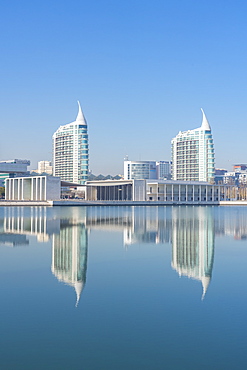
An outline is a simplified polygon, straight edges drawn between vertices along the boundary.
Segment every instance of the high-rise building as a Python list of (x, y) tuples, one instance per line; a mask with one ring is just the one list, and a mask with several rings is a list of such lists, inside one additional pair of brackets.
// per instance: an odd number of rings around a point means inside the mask
[(215, 164), (213, 139), (210, 126), (202, 109), (203, 117), (201, 127), (196, 129), (182, 132), (180, 131), (176, 137), (172, 139), (172, 176), (173, 180), (196, 181), (202, 181), (211, 182), (214, 178), (214, 164)]
[(53, 172), (54, 176), (59, 176), (62, 180), (80, 184), (84, 184), (88, 180), (89, 160), (88, 138), (87, 127), (87, 123), (78, 101), (79, 109), (76, 120), (73, 122), (59, 127), (53, 136)]

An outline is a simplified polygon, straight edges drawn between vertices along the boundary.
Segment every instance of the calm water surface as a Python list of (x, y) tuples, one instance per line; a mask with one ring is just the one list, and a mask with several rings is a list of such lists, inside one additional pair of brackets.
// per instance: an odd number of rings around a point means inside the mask
[(1, 315), (0, 369), (87, 369), (91, 370), (154, 369), (247, 369), (247, 207), (178, 207), (60, 207), (49, 208), (37, 207), (0, 207), (0, 254)]

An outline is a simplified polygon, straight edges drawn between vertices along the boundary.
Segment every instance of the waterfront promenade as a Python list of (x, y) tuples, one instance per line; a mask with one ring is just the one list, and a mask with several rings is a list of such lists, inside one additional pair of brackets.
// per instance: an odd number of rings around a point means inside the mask
[(190, 205), (199, 206), (197, 205), (218, 206), (247, 206), (247, 201), (231, 200), (233, 201), (204, 201), (197, 202), (187, 201), (189, 202), (183, 201), (90, 201), (74, 199), (67, 200), (39, 201), (20, 201), (0, 200), (0, 207), (13, 206), (45, 206), (49, 207), (58, 206), (157, 206), (186, 205), (186, 206)]

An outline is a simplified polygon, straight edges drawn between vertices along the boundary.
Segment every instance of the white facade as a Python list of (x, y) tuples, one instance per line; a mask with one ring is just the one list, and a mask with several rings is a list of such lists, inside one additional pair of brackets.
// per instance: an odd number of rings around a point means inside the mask
[(38, 163), (38, 167), (37, 172), (41, 174), (44, 173), (46, 173), (52, 175), (53, 169), (52, 170), (52, 165), (51, 161), (39, 161)]
[(214, 155), (214, 145), (210, 126), (202, 109), (203, 118), (201, 127), (197, 129), (180, 132), (176, 137), (172, 139), (172, 176), (173, 180), (196, 181), (204, 181), (211, 182), (214, 178), (214, 166), (215, 162)]
[(154, 161), (129, 161), (125, 160), (124, 163), (124, 179), (126, 180), (130, 180), (151, 179), (155, 179), (157, 178), (156, 171), (156, 162)]
[(37, 201), (56, 200), (60, 199), (61, 185), (60, 178), (51, 176), (34, 176), (30, 177), (9, 178), (5, 180), (5, 200), (30, 200)]
[(81, 109), (79, 102), (78, 101), (79, 109), (78, 115), (75, 121), (64, 126), (60, 126), (53, 136), (53, 172), (54, 176), (59, 176), (62, 180), (79, 184), (84, 184), (88, 180), (89, 160), (88, 138), (87, 127), (87, 123)]
[(86, 184), (86, 200), (93, 201), (144, 201), (167, 202), (173, 202), (177, 204), (195, 204), (217, 202), (228, 199), (232, 186), (217, 185), (204, 182), (189, 181), (157, 180), (122, 180), (88, 181)]

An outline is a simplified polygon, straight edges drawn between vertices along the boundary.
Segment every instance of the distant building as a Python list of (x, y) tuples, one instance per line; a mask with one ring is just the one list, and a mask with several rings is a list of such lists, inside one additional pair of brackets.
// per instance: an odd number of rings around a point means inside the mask
[(40, 161), (39, 160), (38, 165), (37, 173), (42, 174), (42, 173), (46, 173), (50, 175), (52, 175), (53, 170), (51, 161)]
[(235, 164), (233, 167), (233, 171), (236, 172), (246, 171), (247, 169), (247, 165), (245, 164)]
[(132, 180), (151, 179), (155, 179), (157, 178), (156, 171), (156, 161), (131, 161), (125, 160), (124, 163), (124, 179), (127, 180)]
[(180, 131), (176, 137), (172, 139), (172, 176), (173, 180), (196, 181), (205, 181), (210, 182), (214, 180), (214, 162), (215, 164), (213, 137), (212, 138), (211, 128), (202, 109), (203, 118), (201, 127), (196, 129), (182, 132)]
[(27, 173), (27, 167), (30, 166), (30, 160), (26, 160), (14, 159), (12, 160), (0, 161), (0, 173), (16, 173), (20, 174)]
[(156, 178), (160, 180), (167, 179), (171, 179), (171, 162), (169, 161), (160, 161), (156, 162)]
[(88, 135), (87, 130), (87, 123), (80, 106), (78, 101), (79, 109), (76, 120), (73, 122), (59, 127), (59, 129), (53, 134), (53, 172), (54, 176), (59, 176), (62, 180), (79, 184), (83, 184), (88, 180), (89, 162)]
[(226, 169), (220, 169), (216, 168), (215, 171), (215, 176), (222, 175), (223, 175), (228, 172)]
[(133, 161), (125, 160), (124, 163), (124, 179), (127, 180), (131, 180), (152, 179), (170, 179), (171, 175), (171, 162), (167, 161)]

